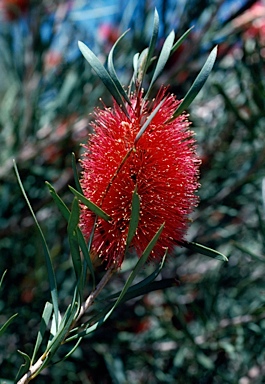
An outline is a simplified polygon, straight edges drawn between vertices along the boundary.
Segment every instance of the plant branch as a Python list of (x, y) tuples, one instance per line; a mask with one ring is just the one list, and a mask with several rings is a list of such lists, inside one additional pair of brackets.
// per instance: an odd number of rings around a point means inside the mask
[[(62, 344), (69, 334), (70, 330), (75, 327), (76, 324), (85, 313), (88, 309), (93, 303), (95, 299), (100, 293), (105, 286), (113, 275), (117, 270), (117, 267), (111, 267), (105, 274), (94, 290), (90, 294), (81, 306), (79, 313), (76, 319), (74, 319), (64, 339), (61, 344)], [(26, 384), (34, 378), (37, 372), (41, 367), (44, 362), (47, 355), (47, 350), (36, 362), (35, 364), (31, 366), (27, 373), (16, 383), (19, 384)]]
[(96, 287), (91, 293), (81, 306), (79, 313), (77, 317), (73, 322), (72, 326), (69, 328), (72, 329), (80, 319), (86, 312), (88, 309), (93, 303), (95, 299), (99, 294), (108, 282), (113, 275), (117, 270), (117, 269), (118, 268), (114, 267), (108, 270), (99, 283)]

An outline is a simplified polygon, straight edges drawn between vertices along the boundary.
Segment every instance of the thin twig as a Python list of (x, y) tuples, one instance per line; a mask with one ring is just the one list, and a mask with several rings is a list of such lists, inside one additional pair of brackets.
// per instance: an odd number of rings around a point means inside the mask
[(112, 276), (117, 270), (116, 268), (110, 268), (103, 277), (99, 283), (96, 287), (94, 291), (91, 292), (91, 293), (86, 300), (81, 306), (79, 313), (77, 317), (74, 321), (71, 327), (71, 330), (75, 325), (86, 312), (88, 309), (93, 303), (95, 299), (99, 294), (110, 279)]
[[(71, 329), (75, 327), (76, 324), (85, 313), (88, 309), (93, 303), (95, 299), (100, 293), (105, 286), (113, 275), (117, 270), (117, 267), (111, 267), (105, 274), (94, 290), (90, 294), (86, 300), (82, 304), (78, 315), (76, 319), (74, 319), (64, 339), (65, 340), (68, 336)], [(49, 352), (46, 351), (36, 362), (35, 364), (31, 366), (27, 373), (16, 383), (19, 384), (26, 384), (34, 378), (36, 373), (41, 367), (44, 362), (46, 357)]]

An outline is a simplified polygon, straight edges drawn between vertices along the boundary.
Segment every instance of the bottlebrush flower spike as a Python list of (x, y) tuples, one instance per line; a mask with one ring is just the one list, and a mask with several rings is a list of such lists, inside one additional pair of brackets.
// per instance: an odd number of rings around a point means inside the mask
[[(119, 267), (123, 260), (131, 213), (132, 196), (136, 186), (140, 201), (140, 214), (138, 226), (131, 245), (140, 256), (161, 225), (165, 223), (164, 229), (158, 241), (151, 254), (152, 259), (161, 259), (167, 247), (171, 252), (177, 242), (182, 242), (188, 227), (188, 217), (198, 203), (198, 199), (195, 193), (198, 188), (199, 161), (195, 151), (195, 142), (186, 113), (182, 114), (173, 121), (169, 121), (180, 102), (172, 95), (166, 94), (166, 89), (161, 89), (155, 100), (150, 103), (144, 100), (142, 94), (131, 96), (131, 107), (128, 107), (130, 120), (115, 102), (113, 108), (95, 109), (95, 119), (92, 125), (95, 131), (91, 135), (81, 163), (83, 168), (81, 183), (84, 196), (100, 207), (113, 219), (109, 222), (99, 218), (95, 231), (91, 250), (107, 262), (109, 266), (116, 263)], [(81, 227), (85, 237), (89, 238), (94, 224), (95, 216), (88, 208), (82, 206), (81, 217)], [(145, 131), (135, 144), (136, 137), (144, 123), (162, 100), (162, 104)]]
[(105, 212), (111, 219), (110, 221), (98, 216), (95, 227), (96, 215), (86, 205), (81, 206), (80, 226), (84, 235), (88, 240), (94, 231), (91, 249), (91, 254), (107, 262), (107, 267), (120, 267), (128, 247), (128, 234), (132, 209), (132, 199), (136, 190), (139, 197), (140, 205), (138, 225), (134, 236), (131, 241), (130, 246), (140, 257), (163, 223), (163, 230), (149, 257), (151, 259), (162, 259), (167, 249), (171, 252), (176, 244), (183, 243), (189, 225), (189, 216), (199, 202), (196, 193), (198, 186), (199, 164), (193, 132), (189, 129), (190, 123), (185, 111), (196, 96), (208, 77), (215, 61), (217, 50), (214, 48), (183, 101), (178, 101), (174, 95), (168, 94), (166, 88), (162, 87), (153, 101), (147, 100), (152, 86), (163, 69), (170, 55), (176, 50), (189, 32), (188, 30), (174, 45), (174, 33), (172, 32), (165, 41), (158, 59), (150, 85), (145, 93), (142, 87), (147, 70), (153, 60), (153, 55), (158, 33), (159, 17), (155, 10), (153, 31), (148, 49), (134, 56), (133, 62), (134, 72), (127, 94), (120, 83), (113, 65), (113, 54), (116, 46), (126, 33), (121, 36), (114, 45), (109, 56), (107, 70), (90, 49), (84, 43), (78, 42), (81, 52), (101, 79), (113, 96), (114, 103), (112, 108), (95, 109), (92, 125), (94, 129), (85, 148), (81, 163), (83, 170), (80, 182), (85, 197)]

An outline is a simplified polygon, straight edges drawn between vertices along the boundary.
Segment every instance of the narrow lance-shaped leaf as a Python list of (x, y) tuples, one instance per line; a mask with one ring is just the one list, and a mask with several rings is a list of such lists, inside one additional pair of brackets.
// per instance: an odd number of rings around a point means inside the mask
[(29, 356), (25, 353), (19, 350), (18, 349), (18, 353), (23, 357), (24, 361), (24, 362), (20, 367), (19, 371), (16, 377), (15, 382), (17, 382), (19, 378), (20, 378), (25, 374), (27, 373), (30, 367), (31, 361)]
[(132, 200), (132, 208), (131, 215), (128, 232), (126, 244), (126, 246), (125, 255), (127, 252), (129, 247), (132, 240), (134, 236), (138, 225), (140, 212), (140, 198), (137, 192), (137, 189), (135, 189), (133, 193)]
[(239, 243), (235, 242), (231, 243), (238, 249), (244, 253), (250, 256), (255, 260), (265, 263), (265, 257), (257, 254), (252, 251), (253, 250), (248, 249), (244, 246)]
[(148, 48), (145, 48), (140, 54), (137, 61), (137, 65), (136, 76), (135, 81), (136, 81), (139, 88), (140, 90), (140, 85), (139, 85), (142, 81), (142, 79), (144, 75), (144, 70), (146, 63), (148, 52)]
[[(1, 326), (0, 331), (0, 336), (4, 333), (7, 328), (15, 318), (18, 314), (15, 314), (13, 315)], [(7, 272), (7, 270), (5, 270), (2, 275), (0, 282), (0, 288), (1, 288), (4, 278)]]
[(80, 253), (78, 241), (77, 229), (79, 222), (79, 206), (78, 199), (75, 197), (73, 201), (72, 208), (72, 209), (68, 223), (68, 225), (67, 229), (70, 248), (71, 255), (77, 280), (78, 279), (80, 279), (82, 271), (82, 266)]
[(67, 309), (61, 321), (58, 331), (51, 341), (49, 343), (46, 349), (45, 354), (49, 354), (52, 355), (55, 353), (67, 334), (74, 318), (76, 314), (77, 305), (73, 308), (71, 304), (67, 307)]
[(58, 195), (53, 187), (50, 183), (46, 181), (46, 185), (48, 186), (49, 190), (50, 193), (53, 199), (61, 213), (66, 220), (67, 222), (69, 219), (70, 215), (70, 211), (68, 208)]
[(52, 301), (53, 305), (56, 324), (57, 328), (58, 326), (59, 315), (58, 300), (58, 296), (55, 276), (48, 247), (43, 233), (37, 220), (32, 208), (25, 191), (21, 180), (19, 174), (15, 161), (14, 162), (14, 167), (17, 179), (23, 195), (26, 201), (31, 213), (36, 225), (39, 232), (42, 244), (44, 251), (45, 258), (48, 274), (49, 283), (50, 287)]
[(108, 72), (100, 61), (95, 55), (83, 42), (79, 41), (78, 43), (80, 51), (91, 66), (105, 85), (110, 92), (111, 94), (128, 118), (130, 119), (130, 116), (127, 110), (122, 97), (113, 80), (109, 74)]
[[(167, 255), (167, 249), (162, 260), (157, 267), (154, 272), (153, 272), (147, 277), (138, 283), (132, 286), (128, 289), (127, 293), (137, 291), (148, 285), (158, 276), (162, 269), (164, 265), (165, 260)], [(122, 291), (120, 291), (104, 298), (104, 301), (113, 299), (119, 296), (121, 292)]]
[(36, 343), (34, 349), (34, 350), (31, 361), (34, 363), (34, 361), (40, 346), (43, 340), (45, 332), (46, 332), (48, 325), (49, 321), (51, 317), (53, 307), (51, 303), (47, 302), (45, 305), (42, 315), (40, 327), (37, 337)]
[(4, 278), (7, 272), (7, 270), (5, 270), (2, 275), (0, 282), (0, 288), (1, 288)]
[(157, 290), (161, 290), (172, 287), (177, 287), (178, 283), (175, 278), (170, 278), (166, 279), (163, 279), (158, 281), (154, 281), (150, 283), (140, 287), (136, 289), (128, 290), (121, 301), (122, 303), (127, 301), (149, 293)]
[[(96, 219), (95, 222), (91, 235), (91, 240), (89, 240), (89, 242), (88, 247), (80, 229), (79, 227), (77, 231), (78, 235), (78, 241), (84, 257), (85, 259), (91, 275), (92, 279), (93, 289), (95, 286), (95, 278), (93, 265), (90, 256), (90, 251), (92, 239), (93, 238), (94, 228), (96, 224)], [(84, 272), (85, 274), (85, 269)]]
[(143, 78), (150, 64), (154, 51), (157, 40), (159, 27), (159, 16), (157, 11), (155, 7), (154, 15), (153, 28), (151, 39), (150, 42), (148, 49), (148, 53), (146, 58), (145, 63), (141, 76), (140, 80), (140, 84), (142, 84)]
[(122, 299), (124, 295), (127, 291), (128, 289), (131, 285), (136, 276), (146, 262), (149, 256), (156, 244), (164, 228), (164, 222), (147, 246), (144, 251), (133, 270), (129, 276), (118, 299), (115, 304), (113, 310), (117, 306)]
[(117, 300), (109, 311), (110, 312), (103, 311), (103, 314), (101, 314), (101, 318), (94, 324), (86, 329), (84, 331), (74, 335), (67, 338), (67, 342), (75, 339), (81, 337), (83, 337), (94, 331), (96, 329), (107, 320), (114, 310), (119, 304), (121, 302), (136, 276), (139, 272), (147, 260), (149, 256), (160, 236), (162, 232), (164, 227), (164, 222), (147, 246), (144, 251), (142, 255), (139, 259), (137, 263), (127, 280)]
[(65, 358), (61, 358), (58, 362), (62, 363), (64, 361), (70, 357), (76, 350), (80, 344), (83, 338), (81, 337), (80, 337), (74, 346), (75, 347), (72, 347), (70, 351), (63, 357)]
[[(107, 320), (114, 310), (119, 304), (128, 290), (136, 276), (142, 268), (156, 244), (162, 232), (164, 227), (164, 222), (147, 246), (144, 251), (133, 270), (129, 276), (117, 300), (112, 307), (108, 313), (97, 322), (80, 334), (74, 336), (73, 338), (79, 337), (80, 335), (84, 336), (94, 331), (96, 328)], [(68, 342), (70, 339), (69, 337)]]
[(86, 198), (76, 190), (73, 187), (69, 186), (69, 188), (74, 195), (85, 205), (93, 212), (99, 217), (105, 220), (106, 221), (110, 221), (111, 219), (111, 217), (100, 208), (92, 202)]
[[(171, 287), (175, 287), (179, 285), (178, 281), (174, 278), (167, 278), (169, 279), (164, 279), (157, 281), (153, 281), (150, 283), (142, 286), (138, 288), (134, 288), (138, 285), (137, 284), (129, 288), (120, 303), (123, 303), (127, 301), (154, 291), (157, 290), (165, 289)], [(98, 322), (102, 317), (109, 312), (113, 304), (107, 304), (102, 311), (98, 313), (89, 320), (90, 323)], [(71, 339), (77, 338), (77, 335), (73, 336), (72, 334), (67, 341), (73, 340)], [(117, 297), (115, 293), (115, 298)]]
[(186, 38), (191, 31), (194, 27), (192, 27), (188, 29), (177, 41), (173, 46), (171, 50), (171, 54), (172, 54), (179, 48), (182, 43)]
[[(124, 302), (130, 299), (157, 289), (162, 289), (171, 286), (177, 285), (175, 279), (167, 279), (166, 281), (162, 280), (153, 284), (153, 281), (158, 275), (162, 269), (167, 255), (167, 249), (162, 260), (159, 265), (153, 273), (146, 278), (140, 282), (134, 285), (129, 287), (122, 299), (121, 302)], [(111, 312), (109, 312), (113, 306), (113, 304), (108, 304), (104, 309), (104, 310), (100, 312), (89, 320), (89, 323), (99, 323), (100, 319), (104, 318), (106, 321), (106, 315)], [(102, 300), (97, 301), (108, 301), (116, 298), (120, 296), (121, 291), (115, 293), (108, 296)], [(69, 336), (68, 341), (78, 338), (77, 334)], [(78, 335), (86, 336), (86, 331)], [(90, 326), (88, 333), (92, 331)]]
[(84, 274), (83, 272), (81, 276), (78, 280), (75, 286), (74, 293), (72, 294), (71, 307), (71, 311), (75, 310), (74, 309), (75, 306), (76, 308), (76, 315), (75, 315), (77, 318), (82, 302), (83, 298), (82, 291), (83, 293), (82, 289), (84, 288), (84, 282), (83, 277), (84, 279)]
[(50, 326), (50, 335), (49, 340), (53, 339), (54, 334), (55, 336), (61, 324), (61, 318), (62, 318), (60, 313), (59, 312), (59, 317), (58, 322), (59, 326), (58, 327), (56, 326), (54, 313), (53, 312)]
[(166, 39), (164, 43), (159, 57), (157, 63), (154, 73), (152, 78), (147, 92), (144, 98), (145, 99), (147, 99), (154, 83), (162, 72), (167, 62), (171, 52), (174, 41), (175, 35), (174, 31), (172, 31)]
[(134, 78), (136, 78), (137, 72), (138, 63), (140, 54), (139, 52), (135, 54), (133, 58), (133, 64), (134, 74)]
[(2, 336), (2, 335), (5, 331), (7, 328), (15, 318), (15, 316), (16, 318), (18, 314), (17, 313), (13, 315), (1, 326), (0, 331), (0, 336)]
[[(77, 327), (71, 330), (68, 337), (67, 336), (66, 342), (69, 342), (86, 336), (92, 332), (96, 329), (107, 320), (107, 318), (111, 315), (113, 307), (113, 303), (109, 303), (111, 304), (106, 304), (102, 310), (98, 311), (96, 315), (92, 316), (87, 322), (83, 323), (83, 327), (87, 327), (82, 331), (78, 333), (75, 333), (79, 330)], [(134, 290), (132, 293), (130, 289), (131, 288), (129, 288), (120, 303), (127, 301), (127, 299), (130, 299), (138, 296), (138, 291), (134, 296)], [(114, 298), (116, 298), (120, 295), (120, 291), (117, 296), (116, 293)], [(93, 324), (92, 326), (89, 324)]]
[[(78, 241), (83, 254), (90, 272), (93, 281), (93, 285), (95, 285), (95, 279), (93, 266), (89, 255), (89, 250), (86, 243), (81, 231), (79, 227), (77, 230), (78, 237)], [(47, 181), (46, 183), (50, 191), (51, 195), (60, 211), (66, 220), (68, 221), (70, 216), (70, 211), (51, 185)]]
[(118, 78), (114, 67), (113, 58), (114, 51), (117, 45), (127, 33), (130, 30), (127, 30), (122, 34), (114, 44), (109, 54), (108, 59), (108, 67), (109, 73), (118, 90), (124, 99), (131, 105), (131, 102), (127, 94), (121, 84)]
[(169, 121), (171, 121), (178, 117), (182, 112), (186, 110), (195, 98), (203, 86), (207, 79), (213, 67), (217, 54), (217, 47), (215, 47), (211, 52), (208, 58), (200, 72), (196, 78), (188, 92), (174, 113), (172, 117)]
[(51, 341), (49, 343), (47, 347), (43, 356), (43, 364), (38, 370), (35, 375), (36, 376), (47, 366), (54, 355), (57, 351), (61, 344), (64, 340), (66, 336), (67, 332), (68, 333), (74, 318), (76, 314), (77, 306), (77, 305), (73, 308), (71, 304), (67, 307), (67, 309), (60, 324), (58, 331)]
[(224, 255), (221, 253), (217, 251), (200, 244), (193, 242), (184, 242), (180, 245), (183, 245), (184, 247), (193, 251), (207, 256), (221, 261), (228, 261), (228, 258)]
[(148, 127), (152, 121), (155, 116), (158, 112), (165, 100), (164, 98), (157, 106), (150, 115), (144, 124), (141, 128), (139, 132), (137, 134), (134, 143), (136, 145), (140, 138)]
[(77, 189), (79, 193), (82, 193), (82, 189), (80, 184), (77, 171), (76, 162), (75, 154), (73, 152), (72, 154), (72, 165), (74, 177), (75, 182), (76, 186)]
[(133, 58), (133, 74), (131, 79), (129, 83), (128, 94), (129, 96), (133, 90), (134, 92), (134, 88), (133, 85), (135, 85), (136, 78), (137, 76), (137, 72), (139, 56), (140, 55), (139, 52), (135, 54)]

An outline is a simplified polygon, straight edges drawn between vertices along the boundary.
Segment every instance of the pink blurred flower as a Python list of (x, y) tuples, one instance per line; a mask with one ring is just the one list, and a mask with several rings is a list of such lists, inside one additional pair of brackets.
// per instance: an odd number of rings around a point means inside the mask
[(265, 5), (263, 1), (258, 1), (245, 12), (234, 20), (233, 23), (236, 28), (243, 29), (245, 38), (258, 38), (263, 45), (265, 45)]

